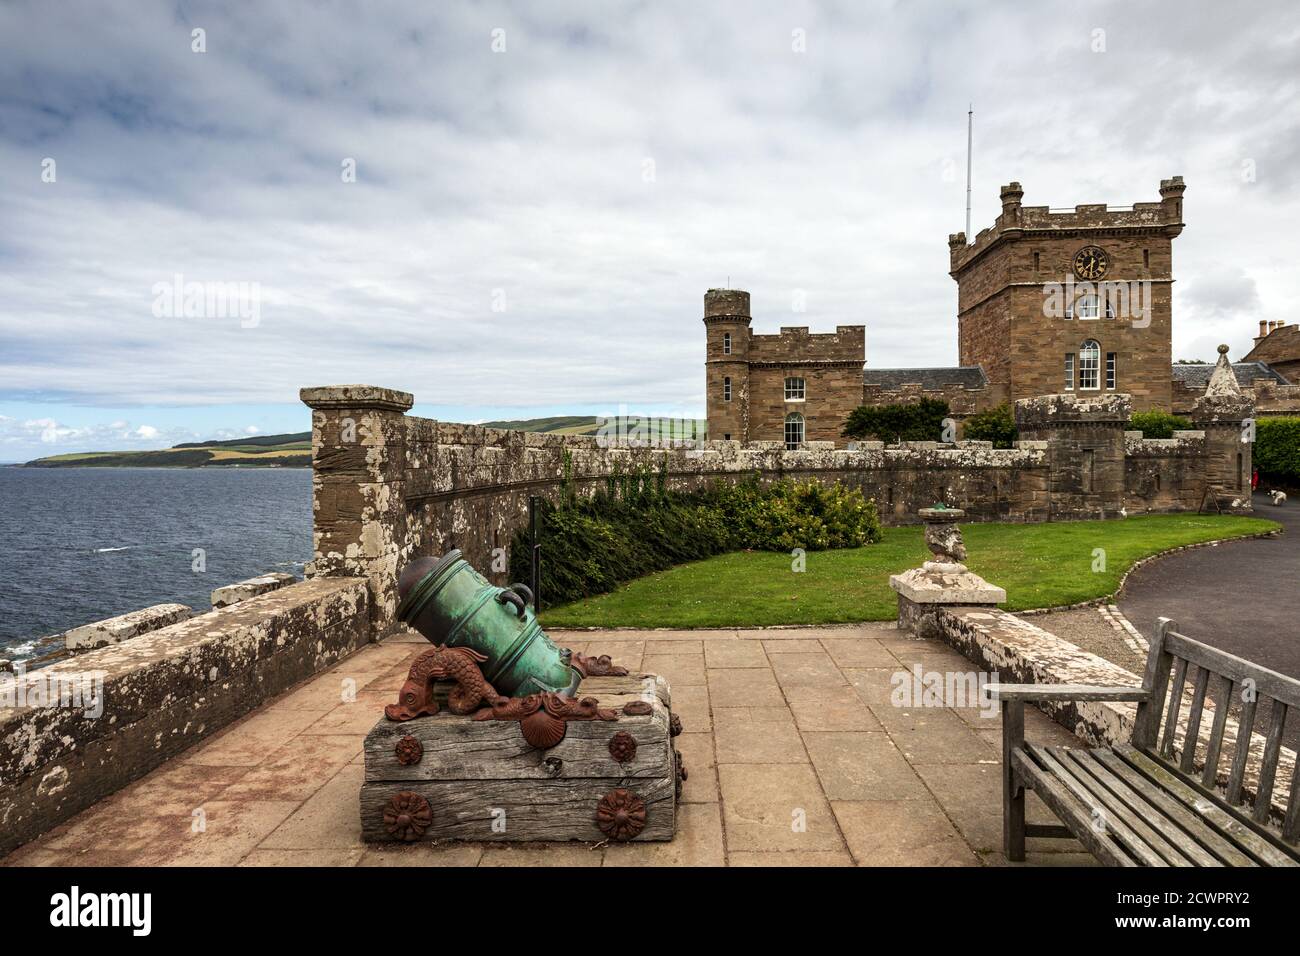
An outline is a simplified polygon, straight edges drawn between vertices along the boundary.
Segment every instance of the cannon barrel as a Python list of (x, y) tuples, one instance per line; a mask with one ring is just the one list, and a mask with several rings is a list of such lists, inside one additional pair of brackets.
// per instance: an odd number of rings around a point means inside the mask
[(460, 551), (455, 548), (442, 557), (422, 557), (411, 562), (401, 572), (398, 583), (400, 602), (396, 616), (435, 645), (469, 648), (488, 658), (482, 666), (483, 677), (501, 694), (516, 697), (547, 691), (573, 696), (583, 676), (572, 664), (570, 651), (556, 646), (541, 628), (530, 606), (531, 596), (526, 587), (518, 584), (505, 588), (494, 586), (465, 561)]

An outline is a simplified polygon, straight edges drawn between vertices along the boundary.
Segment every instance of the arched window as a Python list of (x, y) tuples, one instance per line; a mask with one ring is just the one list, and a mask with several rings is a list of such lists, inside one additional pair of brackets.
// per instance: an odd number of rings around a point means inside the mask
[(1101, 352), (1099, 344), (1096, 340), (1088, 339), (1080, 346), (1078, 367), (1079, 383), (1080, 390), (1098, 390), (1100, 386), (1099, 381), (1100, 359)]
[(805, 380), (801, 377), (787, 377), (784, 381), (784, 393), (785, 401), (804, 401), (806, 397)]
[(792, 413), (786, 416), (784, 427), (786, 449), (793, 450), (800, 448), (804, 442), (804, 417), (797, 413)]

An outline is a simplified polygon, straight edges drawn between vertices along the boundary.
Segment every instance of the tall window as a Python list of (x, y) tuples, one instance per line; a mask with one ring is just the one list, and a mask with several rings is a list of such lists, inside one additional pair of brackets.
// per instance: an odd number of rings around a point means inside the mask
[(730, 376), (723, 378), (723, 398), (724, 402), (730, 402), (732, 399), (732, 382)]
[(1073, 391), (1075, 387), (1075, 355), (1072, 353), (1066, 353), (1064, 361), (1064, 387), (1065, 391)]
[(804, 401), (806, 396), (805, 391), (805, 380), (801, 377), (787, 377), (784, 381), (784, 393), (786, 401)]
[(1080, 347), (1078, 368), (1079, 390), (1099, 390), (1100, 345), (1094, 340), (1087, 340)]
[(1113, 352), (1106, 352), (1106, 388), (1113, 391), (1116, 387), (1116, 375), (1117, 353)]
[(730, 332), (724, 332), (723, 337), (723, 354), (731, 354), (732, 350), (732, 338)]
[(804, 441), (804, 417), (797, 413), (792, 413), (786, 416), (784, 428), (785, 434), (785, 445), (788, 450), (794, 450), (800, 448)]

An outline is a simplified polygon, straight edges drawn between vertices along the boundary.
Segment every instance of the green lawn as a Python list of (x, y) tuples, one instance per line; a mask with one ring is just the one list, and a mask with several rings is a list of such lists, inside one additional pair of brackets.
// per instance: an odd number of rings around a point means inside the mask
[[(636, 579), (616, 591), (544, 610), (541, 623), (548, 627), (659, 627), (678, 628), (838, 623), (871, 620), (892, 620), (896, 615), (896, 595), (888, 586), (888, 576), (916, 566), (928, 558), (920, 527), (886, 528), (881, 542), (864, 548), (808, 552), (804, 573), (793, 573), (789, 555), (767, 552), (735, 552)], [(1275, 530), (1280, 525), (1265, 519), (1208, 515), (1159, 515), (1112, 520), (1026, 524), (963, 524), (971, 569), (1008, 592), (1007, 610), (1065, 605), (1113, 594), (1123, 573), (1140, 558), (1181, 545)], [(1105, 570), (1094, 571), (1094, 548), (1105, 550)]]

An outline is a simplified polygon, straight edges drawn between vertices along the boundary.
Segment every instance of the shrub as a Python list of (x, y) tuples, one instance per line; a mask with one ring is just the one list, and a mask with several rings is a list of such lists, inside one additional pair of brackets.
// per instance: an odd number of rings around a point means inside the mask
[(1262, 474), (1274, 480), (1293, 484), (1300, 481), (1300, 417), (1257, 418), (1256, 425), (1256, 438), (1252, 451), (1254, 464)]
[(1018, 437), (1018, 433), (1011, 408), (1007, 402), (995, 407), (972, 415), (965, 422), (963, 428), (963, 438), (969, 440), (991, 441), (994, 448), (1010, 448)]
[[(610, 591), (628, 580), (686, 562), (741, 549), (788, 551), (862, 546), (880, 539), (881, 529), (874, 502), (846, 486), (782, 480), (763, 487), (755, 476), (737, 483), (719, 483), (697, 492), (668, 492), (662, 477), (638, 474), (615, 476), (592, 498), (561, 495), (559, 505), (543, 501), (540, 518), (542, 533), (541, 591), (546, 606)], [(510, 569), (512, 580), (528, 581), (530, 555), (528, 530), (519, 530), (512, 541)]]
[(1159, 410), (1135, 413), (1130, 417), (1129, 430), (1142, 431), (1144, 438), (1163, 439), (1172, 438), (1175, 430), (1190, 430), (1190, 423), (1184, 418)]
[(859, 406), (850, 413), (844, 425), (842, 436), (857, 439), (870, 439), (894, 443), (901, 441), (941, 441), (944, 419), (949, 417), (950, 411), (947, 401), (923, 398), (915, 404), (896, 404), (873, 406)]

